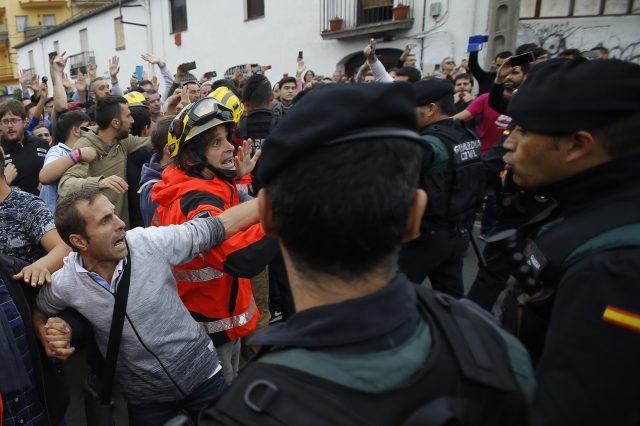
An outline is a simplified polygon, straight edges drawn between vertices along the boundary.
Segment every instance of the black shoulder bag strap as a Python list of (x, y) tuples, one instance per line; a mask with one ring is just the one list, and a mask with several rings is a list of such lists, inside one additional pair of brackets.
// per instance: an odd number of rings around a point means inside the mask
[(105, 405), (110, 403), (118, 354), (122, 335), (130, 284), (131, 266), (131, 258), (128, 252), (122, 278), (117, 287), (116, 295), (107, 349), (105, 364), (103, 374), (102, 387), (100, 390), (100, 402)]

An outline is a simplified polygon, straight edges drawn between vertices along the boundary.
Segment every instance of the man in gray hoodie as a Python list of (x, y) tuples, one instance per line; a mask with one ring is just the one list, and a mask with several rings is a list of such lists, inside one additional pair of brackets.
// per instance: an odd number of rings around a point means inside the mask
[(130, 287), (115, 378), (128, 404), (129, 422), (136, 425), (160, 425), (174, 416), (184, 408), (195, 418), (199, 410), (223, 391), (225, 384), (216, 352), (207, 334), (191, 316), (180, 299), (170, 265), (180, 264), (222, 242), (226, 237), (257, 222), (257, 207), (255, 201), (246, 202), (215, 217), (197, 218), (181, 225), (164, 227), (138, 228), (125, 232), (125, 224), (115, 213), (115, 207), (98, 189), (77, 192), (61, 200), (57, 206), (55, 222), (61, 236), (74, 250), (65, 260), (63, 268), (53, 275), (51, 285), (43, 287), (37, 298), (37, 306), (49, 317), (68, 307), (74, 307), (92, 324), (99, 350), (105, 357), (116, 293), (129, 253), (131, 264)]

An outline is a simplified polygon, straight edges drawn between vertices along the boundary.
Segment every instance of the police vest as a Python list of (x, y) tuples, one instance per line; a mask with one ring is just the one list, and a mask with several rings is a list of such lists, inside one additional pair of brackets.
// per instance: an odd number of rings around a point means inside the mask
[(238, 424), (283, 425), (287, 424), (328, 425), (503, 425), (527, 424), (527, 405), (508, 364), (506, 345), (494, 327), (470, 312), (468, 307), (451, 297), (417, 286), (419, 310), (430, 326), (433, 345), (425, 363), (411, 379), (395, 388), (379, 392), (370, 392), (351, 388), (294, 368), (260, 362), (259, 357), (274, 349), (264, 347), (260, 354), (249, 363), (211, 411), (205, 410), (201, 416), (201, 424)]
[(445, 145), (449, 154), (449, 166), (444, 172), (433, 174), (423, 169), (422, 176), (423, 185), (429, 196), (429, 202), (425, 218), (427, 222), (465, 229), (472, 225), (484, 194), (485, 186), (485, 172), (481, 154), (482, 143), (475, 134), (466, 128), (463, 121), (448, 119), (428, 126), (422, 130), (421, 134), (428, 137), (435, 137)]
[[(260, 109), (251, 112), (241, 118), (238, 128), (238, 135), (244, 140), (251, 138), (253, 142), (253, 150), (262, 149), (262, 146), (269, 134), (279, 121), (280, 116), (274, 113), (270, 110)], [(257, 177), (260, 163), (259, 160), (251, 174), (252, 176), (251, 182), (252, 186), (251, 195), (257, 196), (259, 189), (263, 186)]]
[[(524, 229), (541, 228), (536, 238), (526, 241), (516, 288), (507, 296), (504, 307), (503, 320), (505, 327), (520, 338), (530, 352), (534, 360), (541, 356), (554, 298), (558, 284), (568, 269), (582, 259), (594, 253), (614, 248), (640, 246), (640, 189), (614, 194), (599, 201), (596, 207), (583, 211), (576, 215), (554, 218), (555, 205), (543, 212)], [(539, 224), (551, 220), (549, 224), (540, 228)]]

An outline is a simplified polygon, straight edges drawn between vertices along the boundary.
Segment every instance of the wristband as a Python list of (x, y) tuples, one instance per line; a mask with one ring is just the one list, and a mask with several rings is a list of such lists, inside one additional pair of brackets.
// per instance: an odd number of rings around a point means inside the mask
[(74, 149), (68, 154), (74, 164), (75, 164), (81, 161), (82, 159), (81, 153), (79, 149)]

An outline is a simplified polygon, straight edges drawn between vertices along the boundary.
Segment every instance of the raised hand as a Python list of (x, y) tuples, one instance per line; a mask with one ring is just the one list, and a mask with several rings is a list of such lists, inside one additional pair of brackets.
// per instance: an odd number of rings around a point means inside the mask
[(301, 75), (304, 71), (306, 68), (305, 63), (303, 58), (298, 57), (297, 60), (297, 64), (296, 75)]
[(113, 56), (109, 61), (109, 73), (111, 77), (112, 80), (117, 80), (117, 75), (120, 69), (119, 64), (119, 57), (117, 56)]
[(239, 178), (251, 172), (254, 168), (261, 155), (261, 149), (256, 150), (252, 157), (251, 155), (253, 142), (251, 138), (243, 141), (243, 145), (238, 148), (234, 161), (238, 178)]
[(156, 56), (149, 53), (143, 53), (145, 54), (141, 54), (141, 58), (149, 63), (158, 65), (160, 67), (164, 67), (165, 65), (164, 61), (160, 58)]
[(97, 70), (97, 65), (92, 63), (89, 63), (87, 66), (87, 74), (89, 78), (89, 81), (91, 81), (95, 79), (96, 78)]
[(40, 83), (39, 79), (39, 75), (34, 73), (31, 78), (31, 85), (30, 87), (33, 92), (36, 93), (39, 91)]
[(63, 73), (66, 66), (67, 61), (66, 52), (65, 52), (61, 55), (59, 55), (54, 58), (52, 64), (52, 68), (53, 72), (59, 75)]
[(74, 84), (77, 91), (80, 92), (85, 91), (87, 88), (87, 83), (85, 75), (80, 71), (78, 71), (76, 77), (75, 83)]

